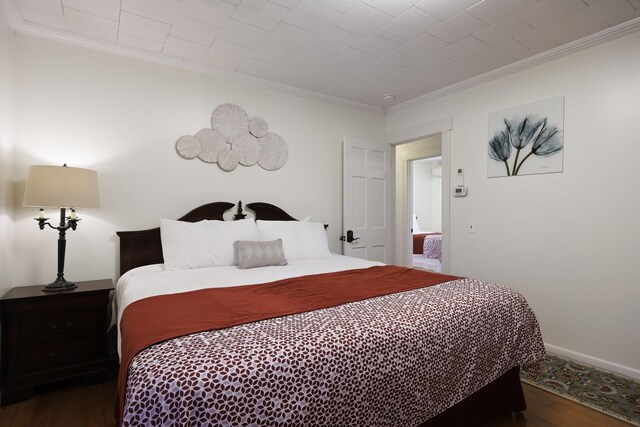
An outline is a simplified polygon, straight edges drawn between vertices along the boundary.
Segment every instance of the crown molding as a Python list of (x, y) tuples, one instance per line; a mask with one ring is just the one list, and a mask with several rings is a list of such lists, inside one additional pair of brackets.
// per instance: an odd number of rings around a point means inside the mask
[(400, 112), (457, 92), (521, 71), (571, 54), (603, 43), (635, 32), (640, 29), (640, 18), (634, 19), (601, 31), (533, 56), (468, 79), (387, 108), (386, 113), (388, 115)]
[(15, 32), (26, 35), (48, 39), (68, 44), (148, 62), (208, 75), (234, 82), (303, 98), (383, 116), (385, 115), (385, 108), (326, 94), (321, 93), (231, 71), (214, 68), (202, 64), (179, 58), (171, 57), (105, 41), (86, 38), (79, 35), (69, 35), (61, 33), (43, 26), (25, 24), (10, 0), (0, 0), (4, 11), (7, 6), (15, 13), (12, 20), (7, 19)]

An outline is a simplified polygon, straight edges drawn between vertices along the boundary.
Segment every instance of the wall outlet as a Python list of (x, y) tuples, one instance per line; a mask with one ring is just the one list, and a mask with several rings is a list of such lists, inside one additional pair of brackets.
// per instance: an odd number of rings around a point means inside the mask
[(469, 220), (467, 225), (467, 229), (468, 233), (473, 234), (475, 234), (476, 230), (475, 220)]

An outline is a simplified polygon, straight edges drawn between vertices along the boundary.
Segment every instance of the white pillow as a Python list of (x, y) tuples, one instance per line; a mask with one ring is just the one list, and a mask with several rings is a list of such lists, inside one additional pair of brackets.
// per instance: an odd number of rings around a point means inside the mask
[(160, 226), (162, 247), (165, 266), (166, 270), (179, 270), (217, 266), (225, 266), (238, 264), (235, 258), (233, 243), (237, 240), (258, 240), (259, 236), (257, 226), (253, 219), (246, 219), (235, 221), (209, 221), (205, 220), (194, 223), (172, 220), (160, 219)]
[(260, 240), (267, 241), (271, 240), (282, 239), (285, 258), (289, 261), (311, 259), (327, 258), (331, 256), (328, 246), (327, 235), (323, 224), (316, 222), (282, 221), (270, 221), (256, 220), (260, 236)]

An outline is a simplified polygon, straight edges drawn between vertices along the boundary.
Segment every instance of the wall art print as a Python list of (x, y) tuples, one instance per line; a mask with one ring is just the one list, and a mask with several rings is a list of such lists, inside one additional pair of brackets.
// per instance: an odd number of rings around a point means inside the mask
[(219, 106), (211, 113), (211, 128), (202, 129), (194, 135), (185, 135), (179, 138), (176, 143), (176, 150), (180, 156), (186, 159), (198, 158), (202, 161), (209, 163), (217, 163), (222, 170), (233, 171), (238, 165), (249, 166), (257, 164), (266, 170), (278, 170), (286, 163), (288, 156), (288, 147), (283, 138), (276, 134), (268, 131), (268, 124), (261, 118), (249, 118), (248, 114), (239, 106), (227, 103)]
[(488, 128), (489, 132), (488, 153), (488, 177), (499, 177), (563, 172), (564, 124), (564, 97), (560, 96), (491, 113), (490, 112)]

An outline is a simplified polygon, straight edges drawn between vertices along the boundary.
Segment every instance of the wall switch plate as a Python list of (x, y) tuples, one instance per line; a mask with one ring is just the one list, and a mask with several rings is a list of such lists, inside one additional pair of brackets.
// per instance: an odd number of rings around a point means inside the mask
[(468, 233), (473, 234), (475, 234), (476, 231), (475, 220), (469, 220), (467, 225), (467, 229)]

